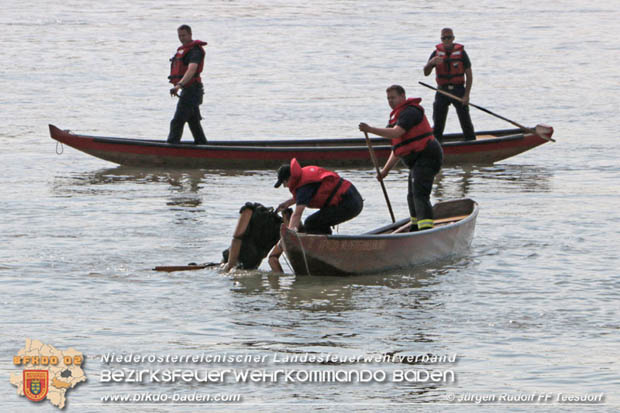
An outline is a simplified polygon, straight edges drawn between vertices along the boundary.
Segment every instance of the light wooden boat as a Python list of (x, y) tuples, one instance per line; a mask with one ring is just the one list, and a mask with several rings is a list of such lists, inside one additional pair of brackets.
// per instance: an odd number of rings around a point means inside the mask
[(299, 275), (346, 275), (376, 273), (408, 268), (462, 252), (469, 247), (473, 238), (478, 209), (477, 202), (466, 198), (437, 203), (433, 208), (435, 220), (435, 227), (429, 230), (409, 232), (410, 224), (408, 218), (360, 235), (318, 235), (300, 233), (281, 226), (281, 240), (284, 251), (295, 273)]

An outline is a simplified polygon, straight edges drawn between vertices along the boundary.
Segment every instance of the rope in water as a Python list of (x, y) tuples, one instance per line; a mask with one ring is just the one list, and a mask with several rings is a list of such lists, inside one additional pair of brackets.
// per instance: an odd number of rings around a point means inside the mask
[(293, 231), (295, 234), (299, 242), (301, 248), (302, 254), (304, 261), (307, 273), (307, 275), (311, 275), (308, 264), (305, 251), (303, 247), (303, 244), (299, 235), (297, 231)]

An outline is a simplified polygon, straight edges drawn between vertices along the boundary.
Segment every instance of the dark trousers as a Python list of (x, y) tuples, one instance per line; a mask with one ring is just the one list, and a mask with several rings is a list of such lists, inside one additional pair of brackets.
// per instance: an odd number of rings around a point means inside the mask
[(424, 150), (420, 152), (407, 155), (402, 158), (405, 163), (410, 169), (408, 183), (408, 190), (407, 199), (410, 215), (411, 217), (415, 217), (418, 221), (426, 219), (433, 219), (433, 214), (430, 196), (435, 175), (440, 171), (443, 160), (443, 151), (439, 142), (436, 139), (429, 142)]
[(363, 199), (353, 184), (351, 186), (342, 196), (340, 203), (334, 206), (330, 206), (324, 207), (307, 218), (304, 223), (304, 232), (316, 234), (332, 234), (331, 227), (349, 220), (359, 215), (363, 207)]
[(179, 98), (174, 116), (170, 123), (170, 129), (167, 142), (172, 144), (180, 142), (182, 136), (185, 123), (188, 124), (196, 144), (206, 144), (207, 142), (205, 135), (200, 123), (202, 118), (199, 110), (199, 106), (203, 100), (204, 90), (201, 83), (195, 83), (192, 85), (183, 89)]
[[(475, 140), (475, 134), (474, 129), (469, 112), (469, 105), (465, 106), (457, 101), (437, 92), (435, 96), (435, 100), (433, 106), (434, 137), (441, 142), (443, 139), (443, 135), (449, 107), (450, 103), (455, 107), (463, 133), (465, 140)], [(462, 98), (465, 93), (465, 87), (462, 85), (458, 86), (454, 86), (452, 90), (445, 87), (440, 87), (440, 89), (459, 97)]]

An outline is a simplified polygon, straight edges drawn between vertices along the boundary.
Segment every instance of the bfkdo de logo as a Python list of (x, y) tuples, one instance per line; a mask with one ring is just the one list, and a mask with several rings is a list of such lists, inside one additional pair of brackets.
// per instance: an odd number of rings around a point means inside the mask
[(17, 389), (17, 396), (23, 396), (33, 402), (40, 402), (46, 400), (61, 410), (65, 407), (68, 390), (75, 388), (80, 383), (86, 381), (86, 377), (82, 368), (84, 357), (82, 353), (72, 348), (61, 350), (37, 340), (26, 339), (26, 344), (13, 358), (13, 364), (19, 370), (12, 373), (9, 380)]
[(38, 402), (44, 399), (48, 393), (49, 373), (47, 370), (23, 370), (23, 391), (26, 397), (30, 400)]

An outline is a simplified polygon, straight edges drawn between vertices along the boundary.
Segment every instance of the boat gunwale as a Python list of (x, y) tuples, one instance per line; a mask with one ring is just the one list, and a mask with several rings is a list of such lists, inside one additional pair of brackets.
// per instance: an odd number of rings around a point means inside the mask
[[(154, 147), (176, 149), (187, 149), (199, 151), (220, 151), (224, 150), (233, 151), (267, 151), (271, 152), (300, 151), (346, 151), (366, 149), (365, 140), (356, 138), (338, 138), (332, 139), (326, 138), (288, 141), (290, 140), (268, 140), (214, 141), (205, 145), (197, 145), (190, 142), (175, 144), (170, 144), (164, 141), (109, 137), (76, 134), (62, 130), (50, 124), (51, 137), (56, 140), (63, 137), (53, 137), (57, 132), (51, 129), (56, 128), (60, 133), (71, 138), (88, 139), (95, 143), (129, 145), (133, 146)], [(491, 138), (469, 141), (461, 141), (443, 142), (442, 147), (469, 146), (491, 144), (523, 139), (528, 136), (517, 128), (508, 130), (480, 131), (477, 135), (503, 135)], [(377, 145), (376, 150), (392, 149), (388, 139), (382, 138), (372, 138), (371, 141)], [(358, 144), (345, 146), (339, 146), (340, 143), (345, 144)], [(267, 146), (270, 145), (284, 145), (289, 144), (291, 146)]]
[[(368, 150), (366, 146), (362, 145), (350, 146), (338, 146), (334, 145), (324, 146), (274, 146), (272, 147), (263, 145), (259, 146), (243, 146), (237, 145), (233, 146), (217, 145), (172, 144), (162, 143), (146, 144), (142, 142), (134, 142), (121, 139), (114, 141), (110, 139), (103, 140), (100, 138), (96, 138), (92, 141), (96, 143), (115, 144), (122, 144), (134, 146), (166, 148), (173, 149), (187, 149), (197, 151), (241, 151), (246, 152), (250, 151), (255, 152), (288, 152), (292, 151), (307, 152), (319, 151), (328, 152), (352, 151), (357, 150)], [(524, 134), (518, 135), (511, 135), (499, 138), (495, 138), (464, 142), (453, 142), (441, 144), (444, 147), (484, 145), (489, 144), (502, 143), (510, 141), (524, 139)], [(391, 150), (391, 145), (382, 145), (373, 145), (374, 150)]]
[[(223, 151), (259, 151), (280, 152), (299, 151), (303, 152), (310, 151), (336, 151), (367, 150), (367, 147), (361, 143), (354, 146), (337, 146), (333, 141), (328, 145), (322, 146), (275, 146), (259, 145), (255, 146), (245, 145), (230, 145), (218, 144), (196, 145), (191, 143), (181, 144), (169, 144), (165, 142), (150, 142), (130, 140), (121, 138), (97, 138), (93, 137), (93, 142), (97, 143), (118, 144), (123, 144), (137, 146), (159, 147), (181, 149)], [(509, 135), (496, 138), (490, 138), (482, 140), (451, 142), (442, 143), (442, 147), (465, 146), (470, 146), (492, 144), (524, 139), (526, 135), (522, 134)], [(374, 150), (391, 150), (391, 145), (380, 140), (379, 145), (374, 146)], [(273, 143), (277, 141), (262, 141), (266, 143)], [(302, 141), (298, 142), (301, 145)]]
[[(357, 235), (351, 234), (309, 234), (299, 233), (295, 236), (299, 238), (303, 241), (306, 238), (314, 237), (337, 241), (340, 240), (370, 240), (391, 239), (406, 238), (427, 235), (450, 229), (457, 225), (463, 225), (472, 220), (476, 219), (479, 211), (479, 207), (477, 202), (468, 198), (462, 198), (463, 201), (470, 200), (473, 202), (473, 208), (466, 218), (422, 231), (381, 234), (373, 234), (365, 233)], [(394, 223), (372, 230), (374, 231), (395, 226), (400, 223), (403, 224), (408, 221), (408, 217)], [(287, 232), (292, 232), (287, 228), (286, 227)]]

